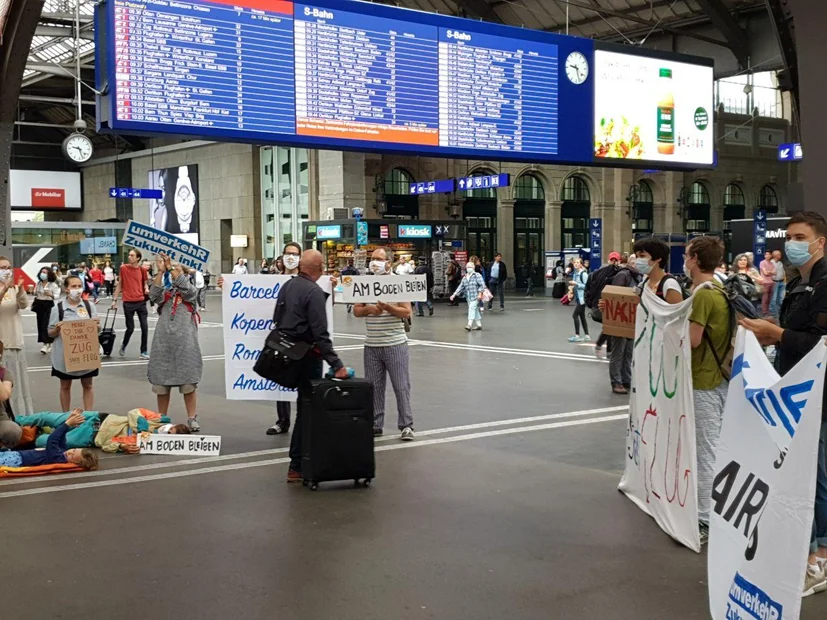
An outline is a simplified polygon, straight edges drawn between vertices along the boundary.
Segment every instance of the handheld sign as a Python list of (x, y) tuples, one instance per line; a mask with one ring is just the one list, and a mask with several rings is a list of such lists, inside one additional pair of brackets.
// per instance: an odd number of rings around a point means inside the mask
[(98, 321), (90, 320), (64, 321), (61, 326), (61, 336), (63, 341), (64, 359), (67, 372), (92, 371), (101, 367), (101, 361), (99, 352), (98, 329)]
[(384, 302), (423, 302), (427, 300), (427, 283), (425, 274), (401, 276), (392, 275), (384, 276), (342, 276), (343, 302), (348, 303), (374, 303), (380, 300)]
[(153, 434), (144, 432), (139, 434), (138, 439), (141, 454), (171, 455), (182, 456), (220, 456), (221, 436), (216, 436), (161, 434)]
[(603, 314), (603, 334), (631, 339), (635, 337), (636, 310), (640, 300), (639, 296), (634, 289), (626, 287), (608, 285), (603, 288), (602, 297), (605, 303)]
[(172, 261), (178, 262), (191, 268), (202, 270), (209, 258), (210, 254), (209, 250), (181, 238), (173, 234), (130, 220), (122, 240), (121, 245), (129, 246), (153, 254), (165, 253)]

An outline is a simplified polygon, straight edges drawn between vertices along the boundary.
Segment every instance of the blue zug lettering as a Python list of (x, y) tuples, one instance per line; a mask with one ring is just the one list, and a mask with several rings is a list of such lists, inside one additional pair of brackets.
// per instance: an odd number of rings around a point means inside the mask
[(233, 385), (233, 390), (255, 391), (288, 392), (295, 392), (296, 390), (282, 386), (271, 380), (258, 377), (254, 378), (249, 378), (242, 372)]
[(234, 351), (231, 358), (232, 360), (247, 361), (258, 361), (261, 351), (249, 349), (244, 343), (237, 343), (234, 348)]
[(279, 291), (281, 286), (280, 282), (268, 287), (258, 287), (246, 285), (239, 279), (233, 282), (230, 292), (230, 299), (259, 299), (274, 300), (278, 298)]
[(272, 319), (250, 319), (246, 318), (246, 313), (243, 312), (235, 314), (231, 323), (231, 330), (240, 330), (246, 335), (253, 331), (272, 331), (274, 324)]

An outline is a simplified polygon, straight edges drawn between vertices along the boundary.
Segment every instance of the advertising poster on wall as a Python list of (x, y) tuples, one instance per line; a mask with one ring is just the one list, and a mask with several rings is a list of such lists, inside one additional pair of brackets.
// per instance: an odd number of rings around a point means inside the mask
[(198, 167), (197, 164), (152, 170), (148, 174), (149, 189), (162, 189), (162, 198), (150, 201), (149, 225), (153, 227), (175, 235), (193, 244), (199, 245), (199, 221), (200, 213), (199, 206)]
[(683, 63), (667, 59), (618, 53), (597, 49), (595, 53), (595, 159), (610, 158), (681, 164), (712, 165), (714, 156), (713, 105), (713, 67)]

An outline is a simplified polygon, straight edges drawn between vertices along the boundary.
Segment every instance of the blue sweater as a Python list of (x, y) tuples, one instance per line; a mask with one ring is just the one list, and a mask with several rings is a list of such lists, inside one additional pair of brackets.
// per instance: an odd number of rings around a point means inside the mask
[(29, 450), (19, 451), (22, 461), (22, 466), (36, 466), (67, 462), (65, 455), (66, 448), (66, 434), (70, 429), (68, 425), (63, 423), (50, 435), (45, 450)]

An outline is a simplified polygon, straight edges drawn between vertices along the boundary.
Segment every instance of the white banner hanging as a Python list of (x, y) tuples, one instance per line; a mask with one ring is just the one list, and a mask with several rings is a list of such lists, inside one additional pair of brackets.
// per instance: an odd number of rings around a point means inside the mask
[[(254, 275), (224, 275), (223, 292), (223, 326), (225, 361), (225, 380), (226, 398), (230, 400), (250, 400), (295, 401), (297, 397), (295, 390), (283, 387), (272, 381), (259, 376), (253, 369), (267, 336), (274, 327), (273, 316), (277, 299), (282, 287), (294, 276), (258, 274)], [(329, 277), (323, 276), (317, 283), (323, 291), (329, 294), (326, 305), (328, 328), (332, 339), (333, 324), (331, 282)]]
[(637, 311), (633, 363), (633, 385), (627, 429), (625, 470), (619, 488), (646, 513), (652, 516), (667, 534), (693, 550), (700, 551), (698, 523), (695, 430), (691, 369), (691, 351), (687, 320), (693, 307), (691, 298), (679, 304), (669, 304), (657, 297), (648, 287), (644, 287), (643, 296)]
[(795, 620), (799, 617), (807, 554), (812, 528), (816, 470), (827, 346), (819, 344), (782, 378), (778, 376), (752, 333), (740, 329), (737, 338), (732, 379), (730, 383), (717, 455), (712, 494), (708, 566), (710, 606), (713, 620)]

